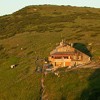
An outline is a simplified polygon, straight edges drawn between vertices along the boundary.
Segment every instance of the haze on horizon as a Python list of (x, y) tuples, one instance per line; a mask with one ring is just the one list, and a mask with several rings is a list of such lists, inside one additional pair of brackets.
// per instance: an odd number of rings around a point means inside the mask
[(54, 0), (28, 0), (30, 1), (26, 0), (16, 0), (18, 1), (10, 0), (11, 1), (5, 0), (0, 0), (0, 16), (13, 13), (14, 12), (26, 6), (33, 5), (41, 5), (45, 4), (58, 5), (65, 5), (78, 6), (82, 7), (86, 6), (87, 7), (91, 7), (100, 8), (100, 0), (84, 0), (86, 1), (82, 0), (76, 0), (78, 1), (74, 0), (58, 0), (60, 1)]

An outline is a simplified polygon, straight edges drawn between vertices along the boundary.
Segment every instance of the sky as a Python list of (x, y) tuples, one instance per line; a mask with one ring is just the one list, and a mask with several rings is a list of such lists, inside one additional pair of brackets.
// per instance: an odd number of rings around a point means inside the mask
[(16, 11), (17, 11), (22, 8), (26, 6), (33, 5), (41, 5), (46, 4), (61, 5), (67, 5), (76, 6), (80, 6), (85, 7), (83, 6), (91, 7), (100, 8), (100, 0), (0, 0), (0, 16), (10, 14)]

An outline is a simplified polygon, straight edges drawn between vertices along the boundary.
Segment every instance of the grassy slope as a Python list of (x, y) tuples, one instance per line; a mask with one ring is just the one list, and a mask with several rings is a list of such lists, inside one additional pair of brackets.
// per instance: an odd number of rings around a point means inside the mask
[[(15, 98), (17, 99), (15, 100), (22, 99), (26, 100), (31, 99), (38, 100), (40, 95), (40, 81), (41, 75), (34, 72), (35, 68), (34, 59), (37, 56), (42, 57), (46, 57), (48, 56), (50, 51), (60, 42), (62, 38), (64, 38), (69, 42), (81, 42), (87, 45), (89, 43), (93, 43), (92, 48), (92, 53), (93, 55), (97, 60), (100, 55), (100, 33), (99, 35), (100, 29), (100, 9), (88, 8), (67, 7), (61, 6), (29, 6), (11, 15), (5, 16), (0, 17), (0, 39), (1, 37), (0, 44), (0, 98), (4, 100), (12, 100)], [(66, 73), (62, 75), (61, 79), (56, 78), (55, 76), (50, 74), (47, 78), (46, 84), (48, 88), (47, 93), (47, 95), (49, 91), (51, 96), (52, 94), (52, 100), (55, 100), (56, 96), (58, 96), (58, 98), (65, 98), (65, 97), (69, 98), (72, 93), (73, 97), (69, 99), (71, 99), (72, 100), (77, 97), (82, 90), (87, 87), (88, 88), (89, 81), (87, 81), (87, 79), (94, 70), (83, 70), (84, 73), (82, 75), (80, 69), (74, 77), (74, 72), (72, 72), (67, 75)], [(10, 64), (18, 64), (18, 65), (14, 70), (10, 69)], [(77, 77), (78, 75), (83, 78), (82, 82), (80, 82), (80, 78)], [(52, 90), (54, 86), (58, 86), (53, 90), (55, 91), (53, 94)], [(64, 87), (60, 89), (62, 85), (62, 83), (64, 83)], [(73, 76), (76, 81), (72, 80)], [(38, 11), (34, 11), (34, 8), (38, 9), (36, 10)], [(85, 81), (85, 85), (81, 85)], [(66, 85), (64, 82), (66, 79)], [(76, 92), (74, 92), (74, 89), (76, 89)], [(62, 95), (63, 91), (65, 94)], [(80, 87), (76, 87), (79, 86), (80, 84)], [(23, 48), (23, 50), (20, 49)], [(87, 75), (85, 73), (86, 71)], [(55, 82), (55, 84), (52, 83)], [(70, 89), (65, 89), (68, 88)]]
[[(89, 69), (77, 69), (79, 70), (75, 70), (68, 72), (62, 72), (60, 73), (60, 77), (58, 77), (53, 74), (51, 74), (47, 76), (45, 81), (46, 87), (45, 86), (46, 90), (45, 95), (47, 95), (48, 100), (68, 100), (66, 99), (71, 100), (100, 100), (95, 98), (98, 97), (100, 98), (99, 92), (100, 94), (100, 85), (99, 87), (100, 81), (100, 69), (96, 70), (96, 71)], [(96, 92), (98, 92), (97, 96), (96, 93)], [(90, 99), (91, 98), (93, 99)]]

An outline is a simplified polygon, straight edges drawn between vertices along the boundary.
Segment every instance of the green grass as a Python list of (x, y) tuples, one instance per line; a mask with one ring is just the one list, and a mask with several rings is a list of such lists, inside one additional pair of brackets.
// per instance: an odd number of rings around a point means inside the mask
[[(54, 74), (50, 74), (46, 77), (45, 81), (46, 87), (45, 86), (46, 90), (45, 95), (47, 95), (48, 99), (49, 100), (68, 100), (66, 99), (71, 100), (92, 100), (92, 99), (85, 99), (87, 98), (91, 98), (89, 94), (93, 88), (95, 91), (93, 92), (97, 92), (100, 93), (100, 85), (99, 87), (100, 81), (100, 71), (99, 69), (95, 71), (96, 70), (86, 69), (77, 69), (79, 70), (75, 70), (68, 72), (62, 72), (60, 73), (60, 77), (55, 76)], [(96, 98), (96, 97), (95, 93), (94, 95), (92, 93), (92, 96), (95, 96), (93, 97)], [(99, 93), (97, 96), (100, 98), (100, 97)], [(98, 89), (98, 91), (95, 90), (96, 89)], [(94, 99), (93, 100), (97, 100), (97, 99)], [(88, 92), (89, 90), (89, 93)]]
[[(100, 24), (100, 9), (91, 8), (87, 8), (64, 6), (50, 6), (46, 5), (44, 6), (29, 6), (22, 9), (10, 15), (2, 16), (0, 18), (0, 100), (39, 100), (40, 98), (40, 84), (41, 74), (34, 71), (36, 66), (35, 63), (36, 57), (43, 58), (48, 57), (50, 51), (54, 49), (64, 37), (67, 42), (82, 43), (88, 48), (90, 48), (89, 43), (92, 43), (91, 51), (92, 55), (96, 62), (100, 56), (100, 28), (99, 30)], [(81, 69), (83, 70), (77, 70), (65, 73), (61, 73), (61, 77), (59, 78), (58, 78), (52, 74), (50, 74), (45, 78), (46, 92), (48, 98), (52, 98), (49, 100), (65, 100), (66, 97), (69, 100), (80, 99), (82, 95), (86, 93), (87, 95), (88, 96), (82, 96), (85, 98), (89, 96), (86, 91), (90, 91), (94, 91), (93, 86), (95, 90), (99, 89), (99, 85), (100, 81), (99, 80), (100, 72), (98, 72), (97, 77), (92, 77), (91, 81), (87, 79), (93, 74), (94, 75), (95, 70), (85, 70)], [(17, 64), (17, 66), (13, 69), (9, 68), (13, 64)], [(34, 8), (38, 10), (34, 13)], [(85, 91), (85, 93), (81, 93)]]

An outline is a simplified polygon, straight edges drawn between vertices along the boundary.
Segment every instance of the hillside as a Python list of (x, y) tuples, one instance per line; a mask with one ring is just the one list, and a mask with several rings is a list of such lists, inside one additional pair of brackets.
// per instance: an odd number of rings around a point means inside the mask
[[(68, 42), (81, 43), (85, 44), (89, 50), (90, 50), (93, 57), (93, 61), (99, 61), (100, 59), (100, 9), (90, 8), (85, 7), (83, 8), (79, 7), (63, 6), (58, 6), (45, 5), (41, 6), (29, 6), (22, 9), (10, 15), (0, 16), (0, 100), (39, 100), (40, 98), (40, 83), (41, 73), (37, 73), (33, 70), (35, 70), (35, 61), (37, 57), (41, 58), (48, 57), (50, 51), (63, 39), (64, 39)], [(100, 81), (100, 70), (90, 69), (78, 69), (80, 70), (73, 71), (66, 73), (61, 73), (61, 77), (59, 78), (52, 74), (47, 75), (46, 77), (45, 82), (47, 88), (46, 89), (46, 93), (51, 99), (49, 100), (67, 100), (64, 98), (68, 98), (70, 100), (80, 100), (81, 95), (85, 90), (85, 97), (83, 96), (85, 98), (89, 98), (85, 100), (91, 100), (91, 98), (89, 99), (90, 94), (87, 94), (88, 91), (94, 93), (94, 99), (96, 94), (96, 92), (100, 93), (100, 85), (99, 87)], [(17, 67), (14, 69), (10, 69), (11, 64), (17, 64)], [(90, 45), (88, 44), (91, 44), (91, 48), (89, 47)]]

